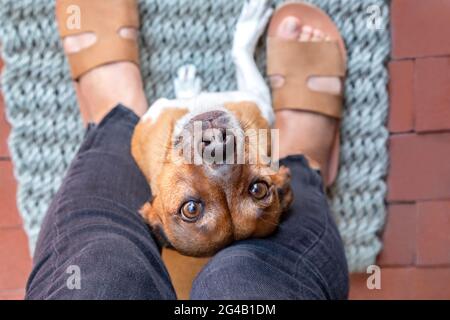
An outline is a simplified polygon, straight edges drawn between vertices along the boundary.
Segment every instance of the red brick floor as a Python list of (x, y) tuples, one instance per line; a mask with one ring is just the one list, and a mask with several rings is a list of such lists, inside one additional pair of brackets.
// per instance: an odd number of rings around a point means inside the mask
[[(392, 60), (389, 67), (391, 77), (390, 88), (391, 105), (389, 118), (391, 163), (388, 180), (388, 216), (384, 234), (384, 248), (376, 263), (381, 266), (381, 290), (368, 290), (366, 283), (368, 274), (355, 274), (351, 276), (351, 287), (350, 298), (355, 299), (450, 299), (450, 37), (446, 31), (450, 30), (450, 1), (434, 0), (392, 0), (392, 27), (393, 45)], [(15, 192), (16, 184), (12, 174), (12, 167), (6, 143), (9, 127), (4, 118), (4, 106), (0, 103), (0, 299), (19, 299), (23, 297), (26, 278), (31, 266), (26, 240), (15, 204)]]
[[(16, 205), (16, 182), (13, 173), (13, 167), (10, 159), (6, 140), (10, 127), (5, 118), (3, 101), (0, 94), (0, 300), (11, 299), (22, 299), (24, 295), (26, 281), (31, 268), (31, 260), (28, 248), (27, 239), (23, 229), (22, 224)], [(0, 70), (2, 67), (2, 63), (0, 59)]]
[(389, 68), (391, 78), (390, 85), (390, 114), (389, 118), (391, 166), (389, 170), (387, 199), (389, 204), (387, 224), (384, 233), (384, 248), (377, 261), (381, 268), (381, 290), (368, 290), (366, 284), (367, 274), (352, 275), (351, 298), (356, 299), (450, 299), (450, 37), (447, 33), (450, 29), (450, 1), (434, 0), (393, 0), (391, 6), (392, 39), (393, 37), (392, 58)]

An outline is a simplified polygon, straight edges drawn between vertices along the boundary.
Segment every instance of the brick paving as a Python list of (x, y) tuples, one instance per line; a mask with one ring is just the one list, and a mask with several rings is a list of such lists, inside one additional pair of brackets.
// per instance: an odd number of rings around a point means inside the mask
[(368, 290), (366, 286), (367, 274), (352, 275), (351, 298), (356, 299), (450, 299), (450, 33), (450, 0), (392, 0), (391, 6), (392, 60), (389, 65), (390, 81), (390, 100), (389, 129), (391, 133), (390, 142), (390, 158), (391, 162), (388, 179), (388, 218), (384, 233), (384, 248), (378, 259), (378, 263), (382, 268), (382, 290)]

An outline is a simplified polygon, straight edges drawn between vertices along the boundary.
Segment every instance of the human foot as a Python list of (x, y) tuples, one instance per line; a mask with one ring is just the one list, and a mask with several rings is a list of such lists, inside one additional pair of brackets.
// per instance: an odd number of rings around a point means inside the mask
[[(119, 102), (131, 108), (138, 116), (143, 115), (147, 108), (139, 66), (139, 53), (137, 40), (139, 24), (139, 17), (137, 0), (116, 0), (114, 7), (102, 0), (56, 0), (56, 16), (60, 35), (62, 39), (65, 52), (68, 59), (78, 98), (83, 119), (86, 123), (91, 122), (98, 123)], [(114, 19), (103, 19), (100, 15), (114, 17)]]
[[(276, 120), (275, 127), (280, 130), (280, 156), (283, 157), (294, 154), (305, 154), (310, 160), (311, 166), (322, 171), (325, 181), (329, 181), (328, 172), (330, 156), (338, 127), (338, 123), (337, 119), (318, 113), (300, 110), (282, 109), (276, 111)], [(315, 29), (308, 25), (303, 25), (299, 19), (293, 16), (287, 16), (280, 24), (277, 30), (275, 36), (282, 39), (303, 42), (326, 42), (331, 41), (331, 37), (319, 29)], [(338, 77), (322, 77), (315, 76), (308, 78), (307, 87), (312, 91), (337, 95), (342, 94), (342, 80)], [(281, 75), (275, 75), (270, 76), (271, 85), (273, 89), (280, 88), (285, 84), (285, 78)]]
[[(140, 71), (135, 63), (126, 62), (117, 62), (99, 66), (83, 74), (78, 81), (74, 82), (80, 107), (82, 118), (85, 123), (99, 123), (107, 113), (113, 109), (116, 104), (121, 103), (132, 109), (138, 116), (142, 116), (148, 108), (147, 102), (143, 90), (143, 85)], [(97, 40), (95, 34), (91, 33), (85, 33), (83, 34), (66, 37), (63, 42), (65, 53), (68, 55), (76, 53), (86, 49), (95, 44)], [(137, 41), (137, 30), (130, 28), (122, 28), (119, 32), (121, 37), (135, 41)]]

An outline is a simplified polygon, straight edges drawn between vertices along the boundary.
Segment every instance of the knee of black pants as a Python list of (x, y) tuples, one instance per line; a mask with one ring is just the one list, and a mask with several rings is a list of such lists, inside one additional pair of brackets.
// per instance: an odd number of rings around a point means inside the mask
[(33, 287), (40, 290), (28, 290), (27, 299), (85, 299), (89, 300), (142, 299), (172, 299), (176, 298), (167, 273), (159, 258), (150, 256), (139, 248), (133, 241), (119, 235), (107, 235), (103, 238), (101, 237), (84, 246), (82, 251), (69, 257), (66, 261), (56, 262), (57, 267), (49, 276), (50, 280), (47, 287), (41, 285)]
[(194, 281), (191, 293), (191, 298), (200, 300), (217, 299), (253, 299), (257, 300), (262, 299), (297, 299), (299, 290), (307, 290), (295, 278), (295, 273), (291, 270), (292, 264), (282, 261), (277, 261), (271, 257), (271, 253), (274, 249), (272, 244), (262, 240), (252, 241), (244, 241), (223, 250), (216, 255), (199, 274)]
[(295, 156), (281, 160), (281, 164), (290, 168), (292, 177), (292, 186), (294, 194), (294, 203), (283, 219), (277, 231), (271, 236), (265, 239), (254, 239), (238, 242), (218, 253), (201, 272), (194, 282), (191, 294), (193, 299), (345, 299), (348, 294), (348, 271), (342, 242), (333, 218), (330, 213), (320, 174), (310, 169), (305, 157)]
[(290, 299), (299, 300), (322, 299), (346, 299), (348, 295), (348, 274), (345, 259), (340, 253), (341, 248), (337, 248), (338, 255), (333, 251), (336, 247), (331, 238), (318, 243), (303, 255), (264, 240), (254, 240), (244, 241), (228, 248), (217, 254), (201, 272), (194, 281), (191, 295), (191, 299)]
[[(158, 248), (138, 210), (150, 196), (150, 189), (144, 177), (134, 162), (130, 152), (130, 142), (134, 127), (139, 119), (126, 107), (118, 106), (111, 111), (100, 124), (90, 129), (83, 144), (70, 168), (58, 193), (55, 197), (43, 222), (35, 253), (33, 270), (29, 278), (27, 288), (27, 297), (31, 299), (61, 298), (112, 299), (117, 298), (155, 299), (176, 298), (169, 278), (161, 260)], [(81, 290), (69, 290), (65, 282), (67, 278), (66, 269), (72, 265), (79, 266), (81, 274)]]

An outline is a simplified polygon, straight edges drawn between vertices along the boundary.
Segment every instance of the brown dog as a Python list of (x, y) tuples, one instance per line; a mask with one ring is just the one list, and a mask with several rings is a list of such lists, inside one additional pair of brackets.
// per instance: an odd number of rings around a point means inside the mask
[[(246, 4), (237, 25), (232, 53), (237, 71), (239, 91), (234, 92), (212, 93), (200, 93), (198, 79), (192, 66), (181, 68), (175, 86), (178, 100), (159, 99), (149, 110), (136, 127), (132, 142), (132, 154), (150, 184), (153, 197), (141, 210), (142, 214), (162, 240), (183, 254), (193, 256), (209, 256), (233, 241), (254, 237), (266, 237), (276, 229), (283, 211), (287, 210), (293, 198), (290, 186), (290, 174), (287, 168), (274, 165), (277, 161), (275, 140), (270, 130), (274, 119), (269, 90), (252, 57), (258, 39), (264, 30), (271, 13), (265, 0), (254, 0)], [(268, 132), (265, 140), (260, 132)]]
[[(190, 114), (187, 108), (168, 108), (161, 112), (156, 121), (144, 117), (136, 127), (132, 142), (132, 154), (149, 182), (154, 198), (143, 206), (141, 213), (161, 238), (183, 254), (193, 256), (209, 256), (232, 241), (253, 237), (263, 237), (272, 233), (278, 224), (282, 212), (288, 208), (292, 200), (290, 185), (289, 169), (282, 167), (276, 172), (271, 167), (271, 163), (262, 163), (260, 148), (251, 145), (251, 139), (245, 139), (245, 164), (195, 164), (185, 161), (182, 145), (175, 129), (180, 123), (184, 123), (185, 133), (193, 134), (192, 120), (201, 121), (204, 128), (216, 129), (222, 132), (234, 130), (244, 131), (241, 124), (245, 125), (245, 130), (269, 129), (268, 123), (255, 103), (242, 102), (227, 104), (221, 109), (194, 114)], [(218, 139), (207, 139), (203, 136), (201, 141), (191, 144), (190, 148), (197, 147), (204, 151), (206, 147), (226, 143)], [(251, 150), (258, 150), (256, 163), (252, 164), (248, 163)], [(189, 121), (183, 120), (189, 117)]]

